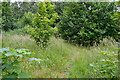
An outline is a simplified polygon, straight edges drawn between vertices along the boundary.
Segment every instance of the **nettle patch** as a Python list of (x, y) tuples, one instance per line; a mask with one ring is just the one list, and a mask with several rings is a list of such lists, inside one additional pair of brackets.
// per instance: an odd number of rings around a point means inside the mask
[(1, 69), (2, 71), (2, 78), (29, 78), (30, 76), (25, 72), (23, 72), (23, 68), (24, 68), (22, 64), (20, 63), (24, 62), (33, 61), (40, 63), (41, 59), (33, 58), (27, 58), (30, 57), (31, 54), (36, 54), (32, 52), (31, 52), (27, 49), (19, 49), (7, 48), (3, 48), (1, 49), (0, 50), (1, 55), (0, 56), (2, 60), (0, 60), (0, 65), (2, 65)]
[(96, 76), (94, 77), (103, 78), (118, 78), (119, 77), (119, 73), (118, 70), (119, 72), (118, 67), (120, 61), (118, 60), (119, 52), (120, 49), (118, 45), (118, 47), (112, 50), (106, 51), (102, 51), (98, 53), (105, 55), (104, 56), (106, 57), (100, 60), (96, 63), (90, 64), (90, 65), (93, 69), (95, 71), (93, 71)]

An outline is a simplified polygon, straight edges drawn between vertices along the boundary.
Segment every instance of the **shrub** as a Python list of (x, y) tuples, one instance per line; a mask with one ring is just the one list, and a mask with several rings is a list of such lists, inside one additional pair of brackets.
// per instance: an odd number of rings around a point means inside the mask
[(114, 18), (114, 13), (115, 7), (114, 3), (110, 3), (106, 2), (102, 3), (102, 2), (85, 2), (75, 3), (77, 2), (74, 2), (70, 3), (66, 3), (64, 9), (62, 10), (63, 12), (62, 16), (60, 18), (61, 20), (58, 26), (58, 29), (60, 34), (62, 38), (68, 41), (73, 42), (80, 44), (82, 44), (84, 46), (89, 46), (94, 44), (95, 43), (100, 43), (98, 42), (104, 38), (109, 36), (114, 38), (118, 38), (119, 27), (117, 23), (117, 20), (113, 20)]
[(35, 61), (40, 62), (41, 59), (31, 58), (28, 59), (26, 56), (30, 57), (28, 56), (31, 54), (35, 54), (31, 52), (30, 52), (26, 49), (17, 49), (7, 48), (4, 48), (0, 49), (0, 54), (1, 52), (0, 57), (2, 60), (0, 61), (0, 65), (3, 65), (1, 66), (2, 72), (2, 78), (27, 78), (30, 76), (26, 73), (22, 71), (24, 70), (21, 69), (23, 69), (23, 65), (21, 65), (22, 62), (31, 61)]
[(18, 22), (17, 23), (13, 23), (18, 27), (16, 28), (23, 28), (27, 25), (28, 25), (32, 26), (32, 22), (34, 17), (34, 14), (30, 12), (25, 12), (22, 18), (18, 19)]
[(38, 4), (38, 8), (39, 8), (37, 13), (35, 15), (33, 23), (33, 27), (29, 26), (26, 27), (27, 31), (31, 36), (32, 37), (34, 38), (38, 46), (42, 47), (46, 47), (51, 36), (53, 32), (52, 29), (51, 25), (54, 23), (58, 16), (58, 14), (54, 12), (54, 9), (55, 7), (52, 3), (48, 2), (41, 2)]
[(10, 29), (12, 30), (16, 27), (13, 25), (13, 21), (14, 21), (12, 13), (13, 13), (12, 8), (10, 5), (10, 2), (6, 0), (6, 2), (1, 2), (0, 6), (1, 4), (0, 8), (1, 7), (2, 12), (1, 15), (2, 21), (1, 19), (2, 30), (7, 31), (11, 30)]
[(118, 78), (119, 76), (118, 77), (119, 73), (119, 69), (118, 66), (120, 61), (118, 59), (118, 53), (119, 55), (118, 50), (120, 48), (112, 50), (106, 51), (102, 51), (98, 53), (105, 55), (103, 56), (105, 56), (107, 57), (100, 60), (96, 63), (90, 64), (90, 66), (92, 66), (94, 74), (93, 72), (94, 75), (95, 73), (95, 77), (100, 78)]
[(25, 29), (23, 28), (19, 28), (21, 29), (17, 29), (11, 30), (5, 33), (7, 34), (14, 35), (14, 34), (19, 35), (25, 35), (26, 33)]
[(58, 29), (59, 28), (55, 27), (51, 30), (53, 30), (53, 33), (56, 38), (59, 37)]

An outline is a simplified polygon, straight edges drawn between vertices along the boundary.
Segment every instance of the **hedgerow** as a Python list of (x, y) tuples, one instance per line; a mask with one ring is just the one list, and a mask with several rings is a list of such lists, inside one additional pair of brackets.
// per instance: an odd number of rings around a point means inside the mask
[(58, 25), (58, 29), (60, 34), (62, 38), (70, 42), (76, 43), (80, 44), (84, 46), (90, 46), (94, 44), (94, 43), (98, 43), (104, 38), (108, 37), (112, 37), (116, 39), (119, 39), (118, 32), (120, 31), (119, 27), (120, 28), (118, 24), (118, 20), (115, 20), (115, 15), (116, 7), (114, 3), (110, 3), (106, 2), (102, 3), (103, 2), (82, 2), (76, 3), (78, 2), (73, 2), (71, 3), (65, 3), (65, 6), (63, 10), (62, 9), (63, 13), (60, 18), (60, 23)]

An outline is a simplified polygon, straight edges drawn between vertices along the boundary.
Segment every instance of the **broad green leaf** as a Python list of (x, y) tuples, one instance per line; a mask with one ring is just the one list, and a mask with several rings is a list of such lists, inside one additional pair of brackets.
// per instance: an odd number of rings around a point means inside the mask
[(11, 49), (7, 48), (2, 48), (1, 50), (0, 48), (0, 52), (9, 51)]
[(106, 61), (106, 62), (111, 60), (107, 59), (102, 59), (99, 61)]
[(5, 70), (11, 72), (11, 73), (14, 72), (20, 72), (21, 70), (22, 69), (18, 66), (14, 66), (11, 64), (7, 64), (3, 65), (3, 68), (5, 68)]
[(40, 63), (41, 59), (33, 58), (29, 58), (28, 61), (35, 61)]
[(8, 52), (4, 55), (9, 56), (15, 56), (22, 57), (22, 55), (16, 53), (10, 52)]
[(91, 64), (89, 65), (93, 67), (95, 65)]
[(102, 51), (97, 53), (104, 54), (109, 53), (106, 51)]
[(21, 57), (23, 56), (19, 54), (15, 54), (17, 55), (16, 56)]
[(7, 74), (9, 75), (4, 75), (3, 78), (17, 78), (17, 75), (15, 74)]
[(23, 72), (18, 74), (18, 78), (29, 78), (30, 77), (27, 73)]
[(31, 52), (26, 52), (23, 54), (31, 54)]
[(8, 56), (12, 56), (17, 54), (18, 53), (8, 52), (4, 55)]
[(22, 53), (20, 54), (27, 52), (24, 50), (15, 50), (19, 53)]
[(28, 52), (28, 49), (17, 49), (16, 51), (21, 54), (31, 54), (31, 52)]

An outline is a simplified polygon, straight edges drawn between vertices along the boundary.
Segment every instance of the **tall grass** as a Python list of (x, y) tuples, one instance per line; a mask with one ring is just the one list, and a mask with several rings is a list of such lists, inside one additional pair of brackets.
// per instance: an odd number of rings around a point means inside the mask
[(0, 48), (2, 48), (2, 34), (0, 34)]
[[(114, 47), (112, 43), (108, 41), (104, 42), (106, 41), (103, 42), (105, 45), (102, 44), (98, 46), (89, 47), (89, 48), (77, 46), (72, 45), (65, 42), (61, 39), (58, 39), (54, 37), (52, 37), (47, 48), (43, 49), (42, 49), (36, 45), (35, 41), (28, 35), (22, 36), (24, 35), (3, 35), (2, 40), (3, 38), (2, 46), (4, 47), (21, 48), (29, 49), (31, 51), (37, 53), (31, 56), (34, 57), (42, 59), (41, 63), (23, 63), (24, 68), (25, 67), (24, 71), (28, 72), (31, 76), (31, 78), (90, 78), (94, 76), (91, 76), (92, 72), (91, 68), (89, 65), (90, 63), (95, 62), (99, 59), (105, 57), (97, 53), (102, 50), (112, 49)], [(1, 40), (1, 36), (0, 38)]]

